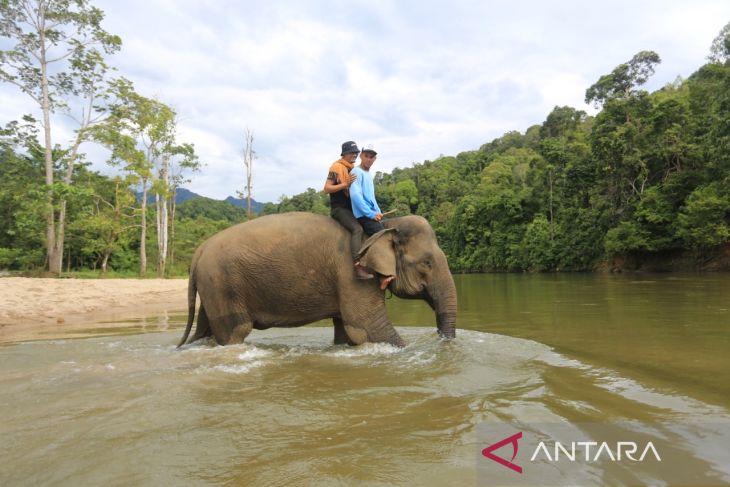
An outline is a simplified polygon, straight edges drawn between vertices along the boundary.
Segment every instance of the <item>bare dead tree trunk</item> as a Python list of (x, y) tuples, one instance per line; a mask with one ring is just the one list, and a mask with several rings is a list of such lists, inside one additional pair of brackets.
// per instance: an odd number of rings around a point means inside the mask
[(147, 265), (146, 246), (146, 224), (147, 202), (147, 179), (143, 177), (143, 192), (141, 206), (141, 219), (140, 242), (140, 266), (139, 273), (140, 277), (145, 277)]
[(45, 178), (47, 189), (46, 238), (48, 269), (51, 273), (60, 274), (62, 263), (62, 254), (59, 254), (56, 240), (54, 198), (53, 184), (54, 180), (54, 167), (52, 153), (52, 144), (50, 114), (51, 109), (50, 102), (46, 52), (45, 21), (45, 15), (39, 16), (40, 25), (39, 32), (40, 36), (39, 43), (41, 78), (41, 107), (43, 115), (44, 142)]
[(177, 189), (174, 185), (171, 189), (171, 195), (169, 204), (170, 212), (169, 220), (170, 224), (169, 249), (169, 260), (170, 268), (174, 267), (174, 253), (175, 231), (175, 222), (176, 200), (176, 191)]
[(247, 219), (251, 220), (252, 214), (251, 200), (252, 192), (252, 179), (253, 159), (255, 158), (255, 154), (253, 150), (253, 133), (247, 128), (245, 132), (244, 167), (245, 165), (246, 185), (247, 215)]
[[(157, 215), (156, 219), (158, 256), (157, 263), (157, 273), (158, 277), (164, 277), (168, 248), (168, 215), (167, 198), (166, 194), (160, 195), (159, 192), (155, 194)], [(162, 161), (162, 165), (160, 171), (159, 178), (164, 188), (168, 187), (169, 160), (169, 156), (163, 156)]]

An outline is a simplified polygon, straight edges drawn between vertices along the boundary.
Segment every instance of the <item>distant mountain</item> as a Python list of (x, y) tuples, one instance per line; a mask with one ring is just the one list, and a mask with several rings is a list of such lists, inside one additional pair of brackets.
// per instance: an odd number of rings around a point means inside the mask
[[(201, 197), (201, 196), (195, 193), (184, 188), (178, 188), (176, 192), (175, 202), (178, 204), (182, 203), (188, 200)], [(153, 195), (152, 201), (154, 201), (154, 197)]]
[[(237, 207), (245, 209), (247, 208), (247, 201), (244, 199), (235, 198), (229, 195), (224, 201), (229, 203)], [(260, 213), (265, 203), (258, 202), (254, 199), (252, 199), (251, 202), (252, 211), (257, 214)]]
[[(184, 188), (178, 188), (176, 192), (176, 196), (175, 200), (178, 205), (186, 201), (198, 198), (210, 199), (214, 201), (220, 201), (205, 197)], [(230, 196), (221, 202), (224, 202), (230, 204), (238, 208), (246, 209), (247, 203), (245, 199), (234, 198)], [(252, 199), (252, 210), (255, 214), (259, 214), (265, 204)], [(155, 202), (155, 194), (148, 194), (148, 205)], [(142, 193), (138, 191), (137, 196), (139, 202), (142, 198)]]

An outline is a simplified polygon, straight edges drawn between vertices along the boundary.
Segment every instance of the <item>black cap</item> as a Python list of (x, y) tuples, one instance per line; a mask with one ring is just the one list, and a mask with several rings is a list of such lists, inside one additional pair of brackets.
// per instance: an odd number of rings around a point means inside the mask
[(342, 144), (342, 150), (341, 155), (343, 155), (353, 153), (360, 153), (360, 151), (357, 146), (356, 142), (352, 141), (347, 141)]

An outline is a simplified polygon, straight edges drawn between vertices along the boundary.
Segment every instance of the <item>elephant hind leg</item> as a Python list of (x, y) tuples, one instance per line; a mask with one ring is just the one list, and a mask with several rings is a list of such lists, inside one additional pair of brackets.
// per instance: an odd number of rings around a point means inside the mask
[(198, 313), (198, 317), (195, 334), (194, 335), (190, 342), (193, 342), (206, 337), (210, 337), (212, 333), (209, 320), (204, 306), (201, 303)]
[(249, 335), (252, 330), (252, 322), (248, 320), (234, 326), (229, 336), (226, 344), (239, 344), (244, 342), (245, 338)]
[(240, 311), (214, 318), (210, 318), (210, 327), (217, 343), (221, 345), (238, 344), (242, 343), (252, 330), (253, 324), (247, 313)]

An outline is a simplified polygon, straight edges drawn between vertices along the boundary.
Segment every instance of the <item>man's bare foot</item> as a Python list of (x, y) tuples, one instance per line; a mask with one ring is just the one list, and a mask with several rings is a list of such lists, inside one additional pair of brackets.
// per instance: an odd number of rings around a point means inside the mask
[(389, 284), (390, 282), (394, 280), (394, 276), (381, 276), (380, 281), (380, 288), (381, 290), (385, 290)]

